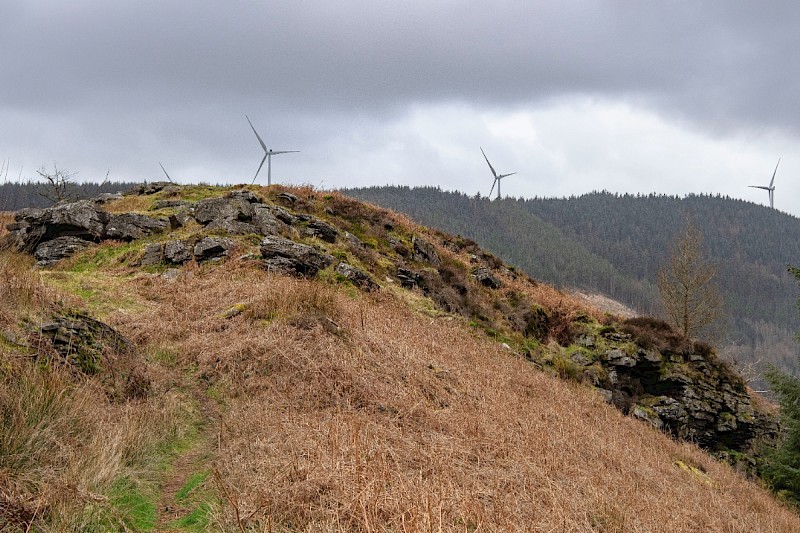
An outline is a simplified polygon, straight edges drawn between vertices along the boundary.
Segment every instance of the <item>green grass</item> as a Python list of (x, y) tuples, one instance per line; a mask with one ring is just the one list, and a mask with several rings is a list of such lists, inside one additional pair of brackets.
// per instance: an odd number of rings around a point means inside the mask
[(140, 486), (129, 478), (125, 477), (120, 479), (112, 486), (109, 501), (119, 519), (126, 528), (136, 531), (151, 531), (155, 526), (157, 519), (157, 513), (155, 501), (155, 495), (146, 493)]
[(175, 497), (176, 501), (180, 502), (186, 499), (190, 493), (207, 479), (209, 475), (208, 471), (192, 474), (181, 489), (177, 492)]
[(207, 530), (211, 509), (211, 505), (207, 503), (201, 503), (201, 504), (184, 517), (170, 525), (178, 528), (194, 532), (202, 532)]

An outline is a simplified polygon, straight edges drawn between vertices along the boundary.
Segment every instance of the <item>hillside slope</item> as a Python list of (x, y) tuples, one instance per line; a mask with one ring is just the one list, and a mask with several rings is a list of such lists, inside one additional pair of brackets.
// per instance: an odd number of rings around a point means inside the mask
[[(332, 194), (280, 189), (155, 188), (136, 195), (106, 200), (101, 209), (85, 204), (77, 207), (92, 215), (80, 223), (63, 208), (44, 215), (52, 225), (38, 233), (33, 211), (17, 216), (14, 242), (35, 252), (44, 266), (36, 270), (31, 257), (7, 249), (0, 257), (0, 295), (7, 304), (0, 314), (2, 373), (0, 400), (5, 421), (0, 447), (0, 515), (8, 527), (48, 530), (138, 530), (407, 531), (436, 530), (681, 531), (797, 531), (800, 520), (765, 491), (693, 445), (677, 441), (607, 403), (588, 377), (614, 365), (619, 373), (645, 365), (632, 339), (610, 318), (586, 309), (554, 289), (526, 279), (468, 242), (422, 228), (399, 216)], [(734, 391), (737, 380), (691, 345), (661, 347), (675, 369), (691, 373), (690, 354)], [(72, 257), (50, 262), (41, 245), (62, 239), (73, 246)], [(303, 256), (274, 255), (279, 237), (302, 245)], [(516, 323), (512, 302), (539, 318)], [(148, 235), (130, 236), (162, 218), (168, 221)], [(213, 256), (207, 238), (227, 247)], [(178, 243), (190, 243), (188, 259), (180, 255)], [(654, 363), (653, 346), (641, 356)], [(545, 329), (524, 335), (531, 323)], [(276, 226), (259, 204), (282, 222)]]
[(800, 221), (795, 217), (741, 200), (708, 196), (669, 197), (595, 193), (563, 199), (504, 199), (496, 202), (432, 188), (381, 187), (347, 191), (353, 196), (404, 212), (420, 222), (469, 237), (538, 278), (553, 284), (604, 293), (644, 313), (660, 313), (655, 282), (658, 270), (666, 262), (672, 242), (689, 216), (703, 235), (703, 250), (717, 268), (719, 285), (726, 301), (726, 322), (717, 341), (727, 356), (744, 364), (757, 363), (761, 369), (769, 362), (797, 374), (799, 349), (793, 338), (800, 325), (795, 303), (797, 291), (793, 278), (786, 273), (786, 265), (800, 262)]

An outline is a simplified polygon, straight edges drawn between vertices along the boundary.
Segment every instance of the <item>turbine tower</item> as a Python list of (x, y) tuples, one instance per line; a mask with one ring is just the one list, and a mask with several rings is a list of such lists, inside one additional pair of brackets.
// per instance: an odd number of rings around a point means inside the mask
[(497, 195), (497, 199), (501, 199), (500, 188), (500, 179), (516, 174), (516, 171), (508, 174), (502, 174), (498, 175), (486, 156), (481, 146), (481, 151), (494, 177), (492, 188), (489, 195), (490, 198), (496, 184), (498, 192)]
[(265, 155), (261, 162), (255, 175), (252, 183), (254, 183), (266, 159), (268, 163), (268, 185), (271, 185), (271, 159), (272, 155), (275, 155), (287, 153), (296, 153), (300, 151), (276, 151), (266, 148), (266, 146), (247, 115), (246, 117), (261, 146), (265, 153)]
[(778, 166), (780, 162), (780, 157), (777, 163), (769, 186), (750, 186), (748, 187), (763, 189), (768, 191), (769, 197), (770, 207), (774, 209), (774, 193), (775, 189), (774, 182)]

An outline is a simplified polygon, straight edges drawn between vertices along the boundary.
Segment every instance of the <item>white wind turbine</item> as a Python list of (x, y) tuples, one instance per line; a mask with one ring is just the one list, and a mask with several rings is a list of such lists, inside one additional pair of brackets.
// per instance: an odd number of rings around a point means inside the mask
[(167, 178), (170, 183), (174, 183), (169, 175), (161, 163), (159, 161), (159, 164)]
[(780, 162), (780, 157), (777, 163), (769, 186), (749, 186), (749, 187), (762, 189), (767, 190), (769, 195), (770, 207), (774, 209), (774, 193), (775, 189), (774, 182), (778, 166)]
[(516, 172), (505, 174), (498, 175), (486, 156), (481, 146), (481, 151), (494, 177), (492, 188), (490, 192), (489, 196), (490, 198), (496, 183), (498, 192), (497, 195), (497, 199), (500, 199), (501, 196), (500, 191), (500, 179), (516, 174)]
[(280, 154), (289, 153), (296, 153), (300, 151), (276, 151), (269, 149), (267, 149), (265, 144), (258, 133), (255, 129), (250, 120), (246, 115), (247, 120), (256, 136), (264, 151), (265, 151), (265, 155), (260, 164), (256, 173), (254, 177), (253, 182), (254, 183), (262, 167), (265, 160), (269, 161), (268, 162), (268, 185), (271, 185), (271, 156)]

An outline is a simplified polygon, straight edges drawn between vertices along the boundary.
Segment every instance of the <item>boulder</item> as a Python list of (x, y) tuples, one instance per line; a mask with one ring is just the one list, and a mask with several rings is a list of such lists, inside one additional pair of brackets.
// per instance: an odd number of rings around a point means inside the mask
[(408, 269), (402, 267), (398, 267), (396, 275), (397, 278), (400, 282), (402, 287), (410, 289), (416, 286), (421, 285), (422, 281), (422, 276), (418, 273)]
[(316, 237), (326, 242), (331, 243), (335, 242), (338, 232), (335, 227), (319, 219), (311, 217), (304, 233), (309, 236)]
[(502, 282), (495, 276), (491, 272), (488, 268), (484, 267), (480, 267), (472, 270), (472, 277), (484, 286), (494, 289), (498, 289), (502, 287)]
[(441, 261), (433, 245), (418, 236), (414, 236), (412, 239), (413, 251), (413, 259), (417, 261), (427, 262), (433, 266), (440, 266)]
[(163, 244), (159, 243), (152, 243), (145, 246), (144, 255), (139, 263), (142, 266), (150, 266), (160, 264), (163, 259)]
[(379, 289), (379, 287), (371, 278), (367, 273), (345, 262), (340, 262), (335, 268), (335, 272), (349, 280), (355, 285), (365, 290), (370, 291)]
[(41, 266), (46, 266), (62, 259), (70, 257), (76, 253), (81, 251), (88, 247), (91, 243), (77, 237), (69, 236), (63, 236), (52, 240), (43, 242), (38, 245), (34, 252), (34, 256), (37, 260), (37, 264)]
[[(284, 222), (280, 220), (275, 216), (274, 211), (267, 206), (260, 204), (256, 204), (254, 207), (254, 212), (252, 220), (252, 224), (257, 228), (258, 232), (263, 235), (276, 235), (280, 233), (284, 226)], [(280, 211), (285, 211), (281, 209)]]
[(289, 207), (293, 206), (297, 202), (298, 198), (293, 194), (286, 192), (281, 192), (276, 195), (276, 199), (285, 205)]
[(97, 209), (92, 201), (87, 200), (59, 205), (46, 209), (25, 209), (18, 211), (15, 215), (14, 222), (8, 226), (11, 240), (20, 251), (32, 252), (39, 243), (64, 236), (72, 236), (88, 241), (97, 242), (103, 237), (104, 227), (109, 217), (108, 213)]
[(225, 220), (238, 221), (249, 221), (253, 215), (253, 208), (250, 202), (242, 198), (236, 197), (230, 198), (211, 198), (198, 201), (195, 205), (194, 212), (194, 216), (199, 224), (206, 225), (212, 222), (220, 222)]
[(263, 239), (260, 248), (261, 254), (264, 260), (264, 265), (267, 270), (306, 276), (314, 276), (320, 270), (332, 264), (334, 260), (332, 256), (319, 251), (313, 247), (297, 243), (291, 240), (276, 236), (268, 236)]
[(126, 241), (130, 241), (143, 238), (150, 235), (164, 231), (169, 225), (168, 221), (164, 219), (156, 219), (148, 216), (135, 213), (118, 214), (111, 215), (105, 227), (104, 238)]
[(167, 242), (164, 244), (163, 253), (164, 260), (173, 264), (182, 264), (188, 262), (192, 257), (192, 253), (188, 245), (181, 240), (173, 240)]
[(195, 244), (193, 251), (193, 255), (198, 261), (202, 261), (214, 259), (219, 259), (228, 255), (229, 250), (234, 246), (235, 242), (231, 239), (219, 237), (213, 237), (209, 236), (202, 239)]

